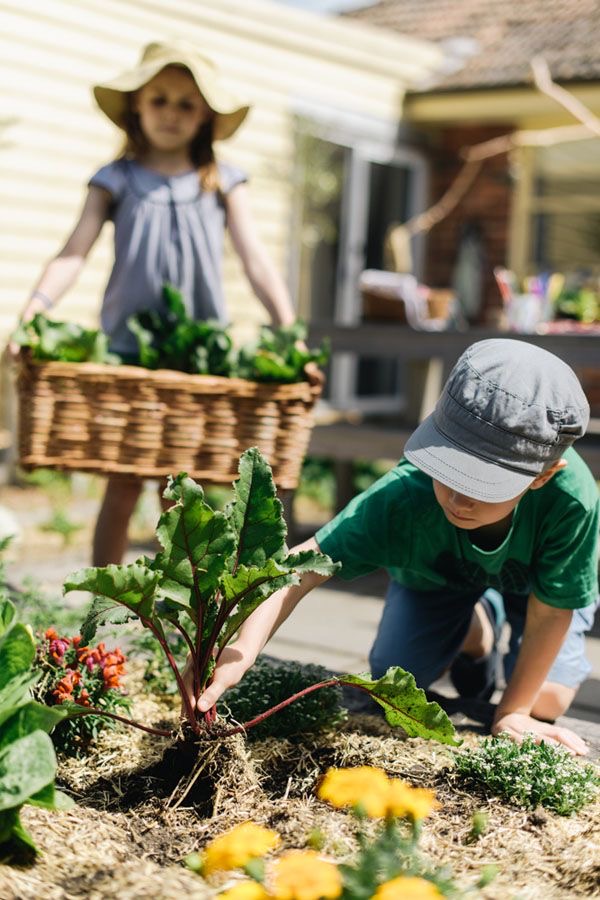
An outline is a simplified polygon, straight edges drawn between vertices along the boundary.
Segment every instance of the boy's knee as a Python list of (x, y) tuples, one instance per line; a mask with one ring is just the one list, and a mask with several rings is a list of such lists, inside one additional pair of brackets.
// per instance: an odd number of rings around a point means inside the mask
[(546, 721), (554, 721), (566, 712), (569, 708), (577, 692), (577, 688), (573, 688), (554, 682), (547, 681), (542, 686), (532, 709), (532, 714), (535, 718)]

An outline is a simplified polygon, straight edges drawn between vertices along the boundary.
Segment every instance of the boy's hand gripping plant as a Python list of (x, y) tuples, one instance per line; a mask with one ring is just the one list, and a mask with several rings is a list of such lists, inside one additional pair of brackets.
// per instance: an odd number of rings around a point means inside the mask
[[(170, 649), (168, 631), (175, 628), (183, 637), (188, 649), (188, 669), (191, 673), (194, 696), (198, 697), (210, 682), (219, 657), (252, 612), (275, 591), (299, 582), (301, 574), (310, 571), (329, 577), (338, 567), (328, 556), (311, 550), (290, 553), (285, 543), (286, 528), (269, 465), (256, 447), (242, 454), (233, 499), (223, 512), (213, 510), (205, 501), (202, 488), (184, 473), (170, 479), (165, 495), (174, 505), (161, 516), (156, 534), (163, 549), (152, 559), (144, 557), (131, 565), (83, 569), (68, 577), (64, 590), (87, 590), (96, 595), (82, 630), (82, 639), (89, 644), (99, 624), (138, 618), (157, 638), (175, 675), (188, 725), (196, 736), (213, 723), (217, 712), (214, 707), (204, 714), (193, 708), (184, 678)], [(389, 724), (401, 725), (410, 736), (427, 737), (455, 745), (453, 725), (437, 703), (428, 703), (423, 692), (416, 688), (413, 676), (400, 669), (391, 669), (376, 682), (365, 676), (340, 676), (308, 687), (230, 733), (251, 727), (306, 693), (335, 684), (351, 684), (369, 693), (385, 709)]]

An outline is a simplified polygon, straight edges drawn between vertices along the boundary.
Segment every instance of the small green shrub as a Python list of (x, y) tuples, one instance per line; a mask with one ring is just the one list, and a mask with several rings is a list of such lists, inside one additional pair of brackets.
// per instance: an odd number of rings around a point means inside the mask
[(526, 736), (520, 746), (507, 737), (500, 736), (483, 740), (477, 748), (455, 753), (455, 764), (459, 777), (469, 784), (484, 787), (492, 793), (517, 805), (530, 808), (540, 805), (561, 815), (571, 815), (593, 800), (598, 792), (600, 781), (598, 770), (592, 765), (578, 763), (565, 749), (542, 742), (537, 744), (532, 736)]
[[(330, 674), (322, 666), (292, 662), (271, 661), (259, 657), (253, 667), (248, 670), (239, 684), (227, 691), (219, 711), (223, 714), (229, 712), (236, 721), (245, 722), (307, 687), (327, 679)], [(285, 737), (295, 734), (316, 731), (339, 724), (345, 719), (346, 713), (341, 704), (342, 694), (341, 688), (333, 686), (305, 696), (253, 728), (249, 735), (261, 738), (268, 736)]]

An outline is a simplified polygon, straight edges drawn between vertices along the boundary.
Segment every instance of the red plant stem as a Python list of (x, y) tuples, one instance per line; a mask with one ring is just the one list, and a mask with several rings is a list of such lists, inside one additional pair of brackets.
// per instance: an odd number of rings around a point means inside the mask
[(140, 617), (143, 624), (151, 630), (163, 649), (174, 674), (190, 725), (196, 733), (198, 728), (193, 708), (188, 693), (187, 689), (176, 662), (166, 641), (161, 634), (159, 630), (151, 620), (144, 617)]
[(343, 683), (340, 679), (334, 678), (307, 687), (300, 691), (251, 720), (241, 725), (220, 734), (219, 737), (228, 737), (235, 734), (243, 732), (260, 723), (272, 715), (286, 707), (300, 698), (322, 688), (334, 686)]
[(69, 719), (92, 714), (108, 717), (125, 724), (134, 727), (151, 734), (158, 736), (169, 737), (173, 737), (176, 732), (160, 729), (156, 729), (142, 724), (134, 720), (98, 708), (90, 707), (85, 707), (79, 712), (68, 715)]
[[(223, 602), (220, 609), (210, 634), (200, 668), (200, 672), (205, 668), (209, 657), (218, 639), (221, 629), (227, 618), (234, 608), (242, 602), (247, 594), (252, 592), (258, 586), (267, 582), (269, 579), (265, 577), (264, 581), (258, 582), (253, 584), (240, 594), (228, 605)], [(220, 648), (217, 658), (218, 659), (222, 651), (226, 645)]]
[(194, 655), (194, 646), (192, 641), (188, 634), (181, 624), (177, 620), (172, 620), (172, 623), (175, 627), (180, 633), (184, 639), (188, 647), (191, 654)]

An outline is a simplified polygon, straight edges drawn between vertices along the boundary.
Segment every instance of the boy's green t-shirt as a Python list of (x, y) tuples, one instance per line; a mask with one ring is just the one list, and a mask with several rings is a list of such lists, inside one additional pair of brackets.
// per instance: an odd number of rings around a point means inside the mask
[(457, 528), (447, 520), (434, 495), (432, 479), (405, 459), (363, 493), (353, 499), (343, 511), (317, 532), (316, 539), (322, 551), (342, 563), (341, 577), (352, 579), (382, 567), (388, 570), (392, 578), (407, 587), (425, 591), (447, 588), (450, 592), (481, 590), (491, 587), (508, 594), (528, 595), (532, 591), (541, 601), (556, 607), (574, 609), (592, 604), (598, 596), (598, 536), (600, 513), (598, 489), (590, 471), (574, 449), (570, 448), (564, 455), (569, 464), (541, 488), (527, 491), (515, 508), (509, 533), (498, 548), (488, 552), (473, 545), (466, 530)]

